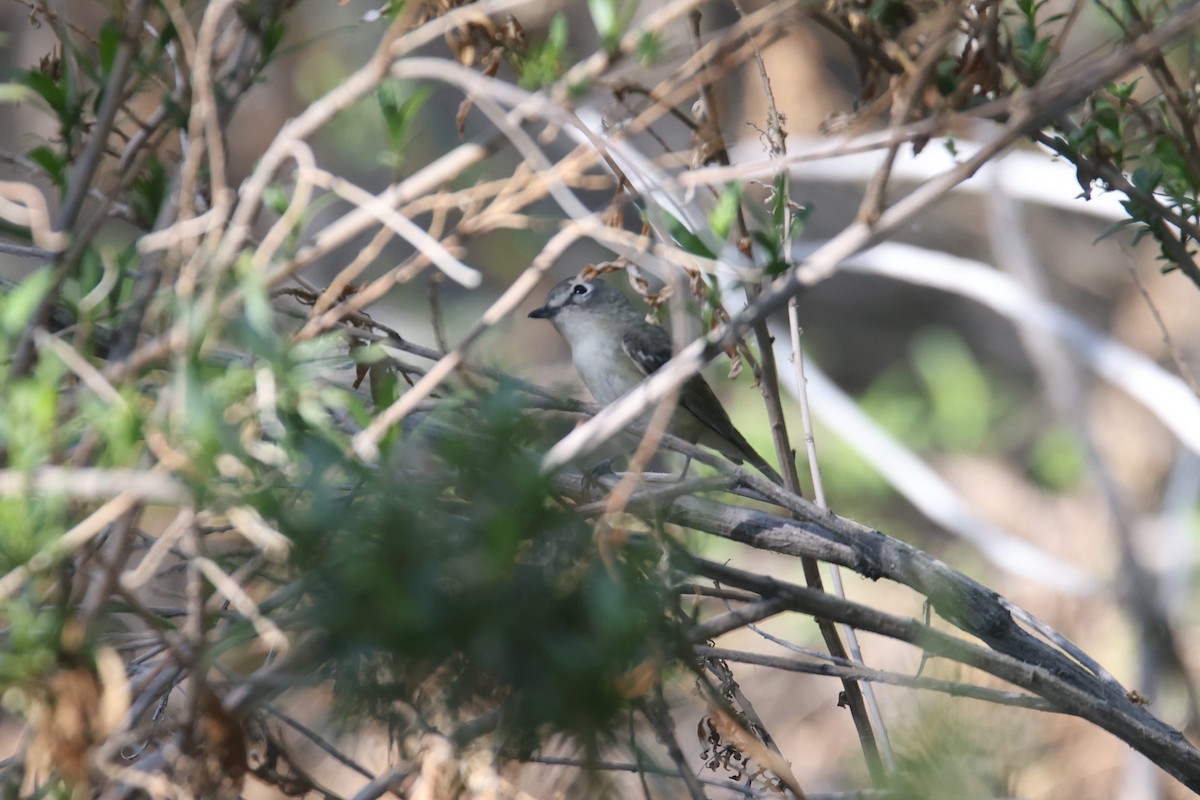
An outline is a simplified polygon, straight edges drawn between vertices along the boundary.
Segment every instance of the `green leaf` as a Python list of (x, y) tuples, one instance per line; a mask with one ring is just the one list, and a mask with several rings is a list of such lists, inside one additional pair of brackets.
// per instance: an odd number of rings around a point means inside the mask
[(65, 154), (53, 149), (47, 145), (40, 145), (27, 153), (27, 157), (42, 168), (60, 191), (65, 191), (67, 159)]
[(88, 96), (88, 92), (78, 93), (72, 78), (73, 72), (66, 69), (66, 75), (59, 80), (37, 71), (17, 72), (17, 79), (41, 97), (58, 118), (61, 138), (69, 145), (64, 149), (69, 149), (75, 141), (82, 122), (81, 118)]
[(12, 336), (21, 332), (30, 320), (39, 304), (53, 284), (53, 274), (47, 266), (35, 271), (23, 279), (17, 286), (4, 300), (0, 314), (0, 320), (5, 334)]
[(65, 87), (43, 73), (35, 71), (29, 71), (18, 74), (18, 80), (42, 98), (51, 109), (61, 117), (67, 112), (67, 93)]
[(788, 182), (785, 174), (781, 173), (775, 176), (773, 183), (773, 192), (772, 217), (776, 232), (782, 234), (784, 227), (784, 223), (788, 200)]
[(267, 28), (263, 34), (261, 64), (266, 65), (275, 53), (279, 45), (282, 41), (286, 32), (286, 28), (282, 20), (276, 18)]
[(773, 277), (780, 273), (776, 270), (781, 270), (787, 265), (784, 265), (780, 254), (780, 246), (778, 241), (774, 237), (763, 230), (751, 230), (751, 236), (768, 254), (768, 264), (766, 268)]
[(271, 184), (264, 192), (264, 205), (278, 215), (283, 215), (286, 211), (290, 203), (290, 196), (285, 188), (277, 184)]
[(1194, 184), (1195, 178), (1192, 174), (1187, 158), (1182, 154), (1178, 143), (1173, 137), (1160, 136), (1155, 138), (1153, 149), (1153, 158), (1160, 166), (1158, 177), (1160, 181), (1168, 175), (1185, 184), (1188, 188), (1185, 193), (1194, 196), (1196, 188)]
[(698, 236), (689, 229), (677, 218), (665, 209), (660, 211), (666, 217), (668, 232), (673, 241), (680, 247), (690, 253), (714, 260), (716, 256)]
[(569, 33), (568, 18), (561, 12), (557, 12), (550, 22), (547, 38), (544, 42), (532, 45), (520, 69), (519, 85), (527, 89), (537, 89), (551, 84), (562, 75)]
[(588, 0), (587, 4), (596, 30), (607, 44), (612, 38), (616, 29), (618, 16), (616, 5), (616, 0)]
[(713, 230), (719, 238), (726, 239), (737, 217), (740, 206), (742, 194), (742, 188), (739, 184), (731, 183), (726, 186), (709, 216), (709, 223)]
[(631, 2), (624, 2), (620, 0), (588, 0), (588, 7), (595, 27), (609, 53), (615, 52), (619, 48), (621, 38), (636, 12), (638, 4), (635, 0)]
[(547, 46), (558, 54), (562, 54), (565, 50), (569, 36), (569, 28), (566, 16), (561, 12), (555, 14), (550, 23), (546, 43)]
[(390, 151), (390, 161), (394, 167), (403, 162), (403, 152), (408, 140), (412, 122), (432, 92), (431, 88), (423, 86), (413, 90), (410, 83), (392, 79), (382, 83), (376, 93), (380, 107)]
[(661, 38), (653, 32), (647, 30), (639, 41), (635, 53), (636, 60), (643, 66), (651, 66), (660, 62), (663, 55), (663, 44)]
[(109, 18), (102, 26), (99, 37), (99, 53), (102, 76), (106, 78), (110, 73), (121, 38), (121, 29), (114, 18)]
[(1117, 98), (1124, 104), (1132, 98), (1140, 78), (1124, 84), (1113, 82), (1108, 84), (1107, 90)]

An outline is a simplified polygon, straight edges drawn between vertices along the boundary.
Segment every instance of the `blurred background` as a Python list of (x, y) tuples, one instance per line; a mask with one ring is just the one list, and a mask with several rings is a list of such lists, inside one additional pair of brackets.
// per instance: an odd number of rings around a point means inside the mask
[[(1153, 242), (1135, 243), (1114, 200), (1082, 190), (1071, 167), (1032, 145), (1019, 145), (863, 258), (801, 295), (798, 308), (809, 365), (829, 377), (813, 391), (817, 453), (832, 510), (923, 548), (994, 589), (1064, 633), (1150, 703), (1155, 715), (1197, 737), (1195, 678), (1200, 652), (1196, 575), (1200, 460), (1122, 383), (1139, 377), (1103, 379), (1055, 335), (969, 295), (971, 269), (994, 272), (1035, 319), (1049, 307), (1186, 381), (1200, 366), (1198, 289), (1177, 272), (1164, 273)], [(1186, 796), (1115, 738), (1080, 720), (884, 686), (877, 689), (899, 762), (929, 797), (1138, 798)], [(304, 0), (291, 15), (280, 57), (245, 98), (228, 130), (231, 183), (240, 182), (284, 123), (359, 67), (380, 40), (377, 2)], [(399, 102), (421, 96), (401, 147), (391, 140), (376, 96), (368, 96), (311, 141), (321, 166), (373, 192), (491, 128), (477, 109), (468, 114), (461, 137), (454, 118), (462, 95), (433, 83), (398, 85)], [(734, 665), (735, 671), (808, 790), (837, 791), (868, 783), (856, 737), (833, 680)], [(818, 146), (860, 102), (856, 71), (843, 41), (797, 14), (762, 52), (792, 152)], [(613, 254), (588, 241), (569, 249), (521, 311), (498, 325), (472, 348), (472, 360), (584, 398), (563, 342), (526, 314), (555, 282)], [(492, 232), (469, 240), (462, 260), (486, 276), (476, 291), (438, 281), (451, 346), (530, 263), (551, 235), (558, 208), (546, 201), (537, 208), (545, 228)], [(791, 200), (808, 210), (798, 255), (832, 237), (853, 221), (879, 155), (870, 153), (795, 164)], [(716, 80), (719, 121), (735, 164), (765, 160), (766, 95), (752, 60)], [(600, 45), (586, 2), (530, 2), (512, 10), (530, 41), (551, 38), (556, 14), (566, 22), (565, 63), (592, 53)], [(0, 106), (0, 173), (37, 182), (25, 154), (55, 133), (46, 113), (30, 104)], [(54, 48), (53, 32), (32, 22), (26, 2), (0, 2), (0, 72), (35, 68)], [(320, 689), (290, 703), (299, 722), (324, 732), (365, 766), (382, 767), (389, 746), (383, 731), (340, 731)], [(732, 381), (724, 358), (707, 369), (737, 424), (761, 453), (772, 451), (764, 407), (747, 371)], [(434, 348), (426, 275), (394, 290), (369, 313), (414, 342)], [(988, 131), (983, 126), (929, 142), (919, 154), (903, 146), (888, 197), (899, 198)], [(965, 680), (964, 670), (894, 642), (863, 635), (866, 664), (904, 673)], [(795, 562), (690, 533), (687, 540), (705, 555), (799, 582)], [(905, 616), (922, 617), (921, 598), (905, 589), (848, 575), (848, 597)], [(666, 163), (689, 146), (689, 131), (669, 120), (633, 140), (638, 150)], [(527, 764), (512, 775), (536, 797), (565, 797), (571, 769)], [(803, 647), (822, 648), (813, 620), (792, 616), (763, 623), (762, 630)], [(1085, 52), (1112, 33), (1104, 15), (1085, 8), (1064, 56)], [(630, 115), (606, 86), (592, 86), (576, 103), (610, 123)], [(509, 176), (520, 158), (505, 147), (457, 180), (460, 185)], [(320, 260), (305, 276), (323, 286), (368, 242), (366, 234)], [(685, 682), (672, 692), (688, 757), (700, 753), (688, 731), (702, 711)], [(346, 770), (297, 737), (295, 745), (329, 786), (350, 785)], [(393, 239), (360, 280), (383, 276), (412, 253), (407, 244)], [(701, 32), (724, 29), (740, 19), (732, 3), (712, 2), (703, 9)], [(70, 2), (71, 24), (90, 31), (108, 15), (107, 3)], [(685, 24), (661, 43), (661, 62), (675, 64), (693, 52)], [(775, 645), (748, 629), (721, 640), (724, 646), (775, 653)], [(0, 275), (19, 280), (39, 262), (0, 251)], [(787, 319), (773, 320), (784, 384), (791, 384)], [(117, 220), (101, 233), (101, 246), (121, 250), (136, 234)], [(594, 209), (608, 204), (611, 189), (579, 192)], [(866, 420), (838, 411), (838, 390), (851, 398)], [(948, 274), (966, 279), (968, 292), (933, 285)], [(332, 205), (315, 213), (312, 230), (344, 210)], [(800, 443), (798, 407), (789, 399), (790, 433)], [(11, 719), (3, 728), (6, 755), (17, 729)], [(448, 45), (438, 39), (422, 51), (444, 57)], [(546, 147), (551, 156), (570, 151), (562, 137)], [(663, 6), (649, 0), (638, 5), (638, 19)], [(898, 487), (899, 476), (926, 478), (931, 482)], [(632, 776), (617, 793), (641, 791)], [(277, 796), (249, 786), (245, 797)], [(498, 75), (516, 80), (504, 63)]]

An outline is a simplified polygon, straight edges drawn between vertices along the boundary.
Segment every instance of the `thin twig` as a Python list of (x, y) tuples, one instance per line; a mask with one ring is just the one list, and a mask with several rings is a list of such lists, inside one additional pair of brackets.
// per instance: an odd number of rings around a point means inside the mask
[(692, 800), (706, 800), (707, 796), (699, 780), (689, 767), (675, 735), (675, 726), (659, 685), (652, 696), (642, 704), (642, 713), (654, 729), (659, 740), (666, 748), (670, 759), (676, 765), (679, 776), (683, 779)]
[(1053, 704), (1039, 697), (1019, 692), (1007, 692), (958, 682), (912, 676), (868, 668), (852, 662), (843, 664), (821, 663), (714, 647), (696, 646), (697, 653), (706, 657), (721, 659), (794, 672), (825, 676), (833, 676), (939, 692), (958, 697), (970, 698), (997, 704), (1042, 711), (1059, 712)]

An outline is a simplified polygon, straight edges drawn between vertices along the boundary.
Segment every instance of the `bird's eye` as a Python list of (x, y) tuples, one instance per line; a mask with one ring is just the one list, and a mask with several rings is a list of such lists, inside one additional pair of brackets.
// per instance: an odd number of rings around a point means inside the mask
[(587, 294), (591, 288), (588, 285), (580, 283), (582, 284), (576, 284), (573, 288), (573, 294), (582, 296)]

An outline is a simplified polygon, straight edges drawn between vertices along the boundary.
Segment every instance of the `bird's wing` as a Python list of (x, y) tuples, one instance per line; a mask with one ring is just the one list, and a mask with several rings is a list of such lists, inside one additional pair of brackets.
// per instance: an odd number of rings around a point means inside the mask
[(622, 338), (622, 349), (645, 375), (651, 374), (669, 361), (673, 354), (671, 338), (663, 328), (646, 323), (641, 325), (633, 326)]
[[(735, 428), (715, 393), (701, 375), (695, 375), (684, 384), (680, 393), (679, 404), (688, 410), (704, 425), (733, 444), (733, 452), (726, 453), (738, 463), (742, 463), (736, 456), (737, 450), (754, 459), (757, 455)], [(622, 339), (622, 348), (644, 374), (649, 375), (669, 361), (673, 354), (671, 338), (664, 329), (648, 324), (632, 328)]]
[[(681, 389), (679, 404), (693, 415), (716, 435), (716, 439), (704, 442), (721, 452), (737, 464), (749, 461), (773, 482), (782, 486), (784, 480), (753, 448), (735, 427), (713, 390), (701, 375), (697, 374), (687, 381)], [(673, 354), (671, 337), (663, 328), (646, 323), (635, 326), (622, 338), (622, 349), (645, 376), (653, 373), (669, 361)]]

